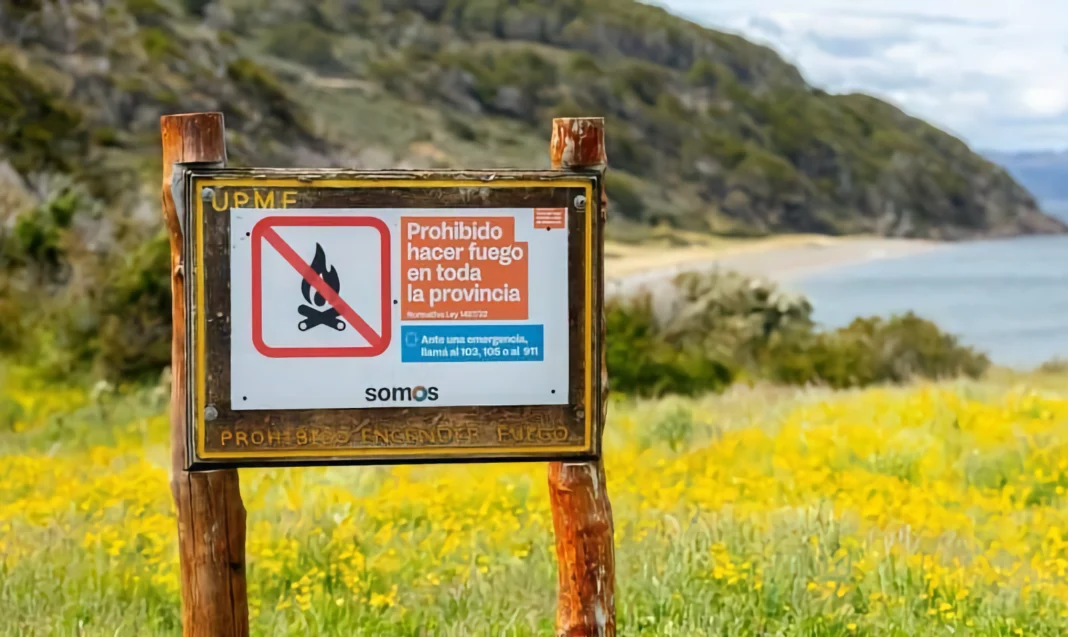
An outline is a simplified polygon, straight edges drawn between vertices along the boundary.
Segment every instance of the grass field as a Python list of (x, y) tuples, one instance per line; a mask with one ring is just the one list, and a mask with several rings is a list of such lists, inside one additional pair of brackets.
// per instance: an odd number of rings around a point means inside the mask
[[(621, 634), (700, 635), (1062, 635), (1068, 633), (1068, 396), (1054, 392), (1061, 379), (1035, 384), (1010, 379), (845, 393), (740, 387), (719, 398), (613, 403), (607, 439), (607, 468), (616, 521), (618, 572), (617, 609)], [(351, 468), (241, 471), (242, 489), (249, 517), (248, 572), (253, 633), (267, 635), (550, 635), (556, 585), (550, 518), (542, 464), (405, 468)], [(177, 635), (179, 614), (175, 527), (167, 482), (165, 392), (147, 389), (94, 396), (85, 391), (39, 387), (9, 376), (0, 406), (0, 634)]]

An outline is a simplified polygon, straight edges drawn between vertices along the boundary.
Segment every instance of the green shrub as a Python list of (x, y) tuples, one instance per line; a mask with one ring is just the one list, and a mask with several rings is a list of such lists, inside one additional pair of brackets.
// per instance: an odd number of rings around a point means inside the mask
[[(6, 358), (35, 367), (46, 377), (59, 378), (95, 370), (100, 375), (117, 379), (156, 375), (169, 362), (170, 320), (169, 242), (162, 231), (149, 240), (131, 241), (131, 250), (100, 254), (85, 250), (74, 227), (82, 227), (97, 218), (99, 204), (77, 186), (68, 185), (58, 188), (39, 205), (16, 216), (9, 232), (0, 231), (0, 350)], [(68, 280), (79, 280), (79, 287), (67, 285)]]
[(211, 4), (213, 0), (182, 0), (182, 5), (186, 12), (197, 17), (205, 17), (207, 13), (207, 9)]
[(167, 235), (161, 231), (151, 240), (143, 244), (118, 267), (102, 293), (103, 320), (95, 340), (95, 360), (101, 375), (112, 378), (133, 378), (158, 376), (160, 370), (170, 362), (171, 304), (170, 275), (170, 249)]
[(650, 396), (669, 394), (693, 395), (721, 390), (731, 383), (734, 371), (726, 364), (709, 356), (707, 352), (695, 345), (677, 346), (668, 341), (655, 317), (650, 296), (641, 296), (633, 299), (612, 299), (606, 303), (606, 328), (607, 332), (606, 355), (611, 388), (622, 393)]
[(847, 327), (824, 333), (796, 333), (776, 340), (768, 350), (766, 374), (773, 380), (795, 384), (823, 384), (836, 388), (861, 387), (877, 383), (902, 383), (916, 378), (939, 379), (961, 376), (980, 377), (991, 364), (986, 356), (960, 344), (957, 338), (940, 330), (935, 324), (912, 313), (888, 318), (859, 318)]
[(605, 185), (608, 196), (610, 214), (619, 214), (629, 219), (637, 221), (641, 220), (645, 209), (645, 204), (637, 187), (634, 180), (628, 176), (617, 172), (607, 172), (605, 181)]
[(568, 61), (566, 69), (569, 74), (578, 76), (587, 75), (595, 76), (603, 73), (603, 70), (595, 57), (585, 52), (572, 53)]
[(1042, 373), (1057, 374), (1068, 372), (1068, 359), (1059, 357), (1054, 358), (1045, 362), (1037, 370)]
[(16, 289), (10, 278), (0, 278), (0, 352), (7, 354), (17, 351), (26, 340), (27, 325), (25, 319), (28, 304), (20, 290)]
[(493, 31), (497, 25), (499, 4), (496, 0), (470, 0), (460, 11), (457, 21), (457, 26), (462, 32), (475, 33), (482, 31)]
[(0, 432), (9, 432), (14, 431), (16, 422), (25, 416), (25, 411), (21, 404), (13, 398), (5, 396), (0, 396)]
[(141, 29), (140, 34), (141, 43), (144, 50), (149, 59), (156, 60), (161, 60), (173, 56), (178, 56), (181, 52), (172, 35), (165, 29), (158, 27), (146, 27)]
[(518, 103), (510, 106), (520, 111), (508, 111), (514, 116), (529, 120), (534, 118), (536, 107), (540, 106), (540, 93), (547, 87), (556, 85), (558, 81), (558, 71), (555, 63), (534, 50), (517, 50), (505, 49), (478, 53), (467, 51), (452, 51), (439, 57), (439, 62), (445, 67), (455, 67), (470, 73), (475, 79), (474, 89), (480, 102), (489, 110), (499, 110), (497, 99), (501, 90), (507, 88), (517, 90), (521, 96)]
[(83, 194), (75, 188), (65, 188), (53, 194), (42, 204), (17, 216), (11, 232), (0, 246), (4, 248), (0, 267), (26, 267), (35, 274), (47, 277), (55, 273), (64, 263), (66, 247), (64, 239), (78, 209), (85, 204)]
[(693, 85), (714, 88), (724, 82), (734, 82), (734, 76), (730, 69), (726, 65), (703, 58), (695, 61), (685, 76), (688, 83)]
[(253, 99), (257, 100), (280, 125), (295, 132), (307, 132), (307, 126), (300, 108), (288, 95), (280, 80), (267, 69), (247, 58), (238, 58), (227, 66), (227, 76)]
[(738, 177), (744, 180), (752, 178), (767, 182), (775, 192), (791, 192), (801, 186), (801, 176), (792, 164), (780, 156), (766, 151), (758, 147), (750, 145), (740, 163), (736, 166)]
[(161, 26), (173, 19), (171, 12), (166, 5), (155, 0), (126, 0), (125, 4), (128, 12), (136, 19), (139, 24), (154, 26)]
[(318, 70), (329, 72), (339, 70), (343, 68), (333, 52), (331, 35), (308, 23), (298, 22), (281, 25), (273, 29), (268, 39), (267, 50), (280, 57), (291, 59)]
[(773, 337), (786, 332), (811, 330), (811, 305), (805, 297), (784, 291), (770, 281), (754, 279), (730, 271), (714, 271), (707, 273), (685, 273), (674, 279), (675, 299), (672, 306), (662, 313), (666, 316), (664, 330), (672, 341), (697, 343), (707, 351), (716, 352), (719, 357), (726, 357), (740, 365), (752, 368)]
[(0, 47), (0, 154), (4, 154), (16, 170), (27, 174), (47, 170), (76, 170), (76, 163), (70, 158), (83, 157), (86, 150), (82, 113), (76, 106), (67, 102), (55, 91), (37, 78), (32, 69), (23, 68), (15, 55)]
[(446, 114), (444, 122), (445, 129), (456, 137), (465, 141), (476, 141), (479, 135), (477, 129), (462, 119)]
[(737, 136), (722, 132), (709, 132), (703, 139), (702, 147), (710, 154), (721, 161), (728, 168), (735, 168), (745, 160), (748, 153), (748, 148), (744, 140)]
[(613, 92), (619, 99), (624, 99), (630, 96), (634, 96), (649, 106), (655, 105), (658, 99), (665, 90), (667, 85), (668, 75), (663, 69), (653, 64), (638, 62), (628, 62), (612, 74)]
[(690, 410), (680, 405), (652, 424), (650, 435), (651, 440), (664, 443), (674, 452), (687, 447), (694, 435), (694, 417)]
[(882, 383), (900, 383), (920, 378), (936, 380), (960, 376), (980, 377), (990, 365), (986, 356), (960, 344), (956, 338), (914, 314), (883, 318), (858, 318), (849, 326), (833, 331), (817, 331), (811, 320), (811, 304), (803, 297), (783, 292), (774, 284), (727, 272), (685, 274), (676, 279), (674, 300), (661, 302), (664, 307), (656, 308), (649, 294), (627, 299), (611, 299), (607, 304), (607, 357), (612, 391), (636, 395), (693, 394), (721, 390), (737, 377), (763, 378), (779, 383), (799, 385), (817, 384), (838, 388), (860, 387)]

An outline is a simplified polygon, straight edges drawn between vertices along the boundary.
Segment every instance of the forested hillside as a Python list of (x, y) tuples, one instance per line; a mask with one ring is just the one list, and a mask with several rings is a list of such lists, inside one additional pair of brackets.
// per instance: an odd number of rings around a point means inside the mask
[(550, 118), (563, 115), (604, 115), (608, 121), (613, 236), (638, 240), (652, 223), (726, 235), (793, 232), (860, 233), (953, 239), (1061, 230), (1005, 172), (973, 153), (960, 141), (880, 101), (861, 95), (830, 95), (806, 84), (799, 72), (768, 49), (629, 0), (124, 0), (0, 0), (0, 348), (67, 371), (90, 362), (113, 374), (154, 373), (168, 357), (167, 248), (160, 233), (158, 119), (164, 113), (221, 109), (227, 116), (231, 164), (364, 167), (543, 167)]

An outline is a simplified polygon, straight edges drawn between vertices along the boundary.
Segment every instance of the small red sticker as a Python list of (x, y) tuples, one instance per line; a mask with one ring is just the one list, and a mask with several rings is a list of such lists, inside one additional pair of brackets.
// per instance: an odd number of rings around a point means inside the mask
[(534, 211), (534, 227), (537, 229), (561, 229), (566, 228), (566, 218), (567, 208), (536, 208)]

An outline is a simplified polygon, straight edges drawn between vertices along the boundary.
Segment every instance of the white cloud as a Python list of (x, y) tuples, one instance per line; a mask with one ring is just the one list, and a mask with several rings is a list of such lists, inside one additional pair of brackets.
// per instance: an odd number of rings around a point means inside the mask
[(1025, 90), (1022, 95), (1022, 103), (1036, 116), (1052, 117), (1060, 115), (1068, 110), (1068, 93), (1064, 88), (1056, 87), (1032, 87)]
[(951, 130), (978, 148), (1068, 148), (1068, 15), (1068, 2), (1059, 0), (795, 0), (660, 0), (657, 4), (709, 26), (731, 30), (773, 47), (798, 66), (810, 83), (835, 92), (862, 91), (889, 99), (908, 111)]

